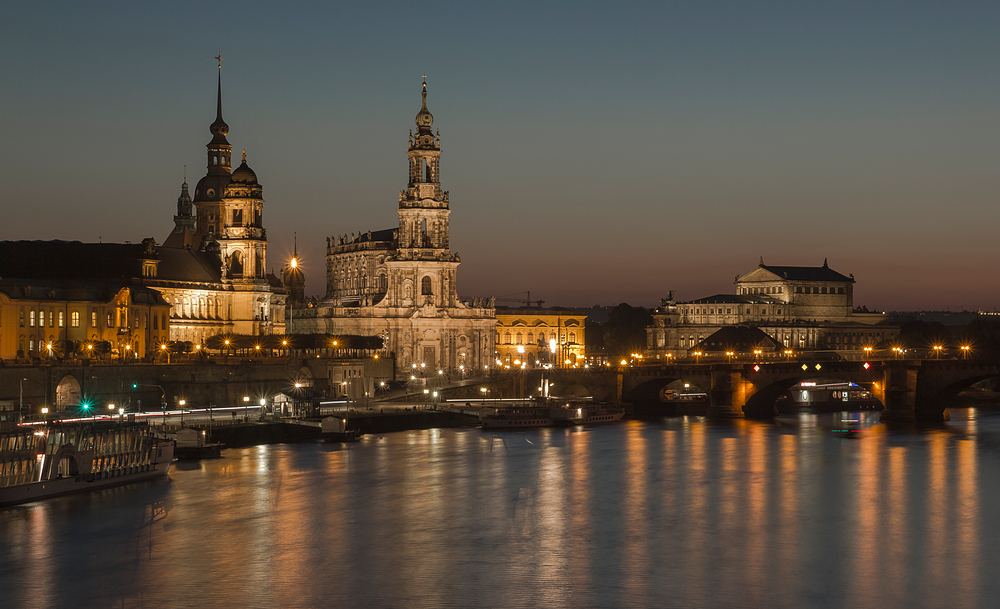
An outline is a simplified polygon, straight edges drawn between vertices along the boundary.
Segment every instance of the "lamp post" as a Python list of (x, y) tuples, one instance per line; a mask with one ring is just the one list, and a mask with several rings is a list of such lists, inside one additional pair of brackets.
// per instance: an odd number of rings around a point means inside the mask
[(245, 420), (248, 419), (248, 411), (249, 403), (250, 399), (249, 396), (245, 396), (244, 395), (243, 400), (245, 407)]
[(967, 358), (970, 348), (968, 345), (964, 345), (960, 347), (963, 355), (963, 360), (967, 359)]
[(870, 356), (873, 349), (871, 346), (867, 346), (862, 349), (866, 352), (865, 353), (866, 359), (870, 359)]
[(934, 344), (933, 349), (935, 353), (935, 359), (939, 359), (940, 353), (943, 347), (939, 345), (935, 345)]

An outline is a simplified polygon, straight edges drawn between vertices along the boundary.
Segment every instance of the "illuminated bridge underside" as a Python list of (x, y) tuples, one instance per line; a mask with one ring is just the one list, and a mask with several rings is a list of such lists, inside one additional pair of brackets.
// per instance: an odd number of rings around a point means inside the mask
[(776, 415), (775, 400), (789, 388), (803, 381), (819, 377), (857, 383), (868, 388), (885, 407), (880, 420), (893, 422), (940, 421), (945, 417), (944, 405), (959, 392), (977, 382), (1000, 375), (1000, 364), (975, 361), (890, 360), (870, 362), (867, 370), (862, 362), (799, 362), (755, 364), (751, 363), (644, 366), (625, 370), (622, 386), (622, 401), (643, 400), (658, 395), (660, 389), (672, 382), (682, 380), (707, 391), (710, 399), (709, 415), (717, 417), (771, 417)]

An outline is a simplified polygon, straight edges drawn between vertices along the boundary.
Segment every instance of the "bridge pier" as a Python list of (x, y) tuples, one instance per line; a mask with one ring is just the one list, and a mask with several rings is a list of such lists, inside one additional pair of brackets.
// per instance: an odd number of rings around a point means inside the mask
[(740, 372), (729, 367), (724, 368), (713, 366), (711, 372), (710, 404), (707, 415), (711, 418), (735, 418), (744, 416), (742, 407), (745, 402), (745, 390), (743, 376)]
[(882, 387), (884, 409), (880, 416), (881, 422), (892, 422), (911, 423), (916, 420), (917, 386), (919, 371), (918, 366), (903, 364), (890, 364), (885, 367), (883, 372)]

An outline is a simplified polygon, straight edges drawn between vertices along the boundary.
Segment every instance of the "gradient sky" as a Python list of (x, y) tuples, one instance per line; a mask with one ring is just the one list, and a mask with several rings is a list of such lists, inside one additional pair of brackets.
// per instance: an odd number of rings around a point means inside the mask
[(828, 257), (831, 268), (856, 277), (855, 302), (873, 309), (1000, 309), (1000, 222), (997, 143), (1000, 138), (1000, 5), (996, 3), (785, 3), (626, 2), (285, 3), (244, 1), (204, 3), (19, 2), (5, 8), (0, 33), (3, 56), (0, 165), (4, 202), (0, 239), (139, 240), (151, 236), (162, 242), (171, 228), (185, 164), (191, 186), (205, 173), (206, 149), (215, 109), (216, 54), (222, 53), (225, 115), (235, 155), (244, 149), (263, 186), (270, 267), (278, 270), (289, 256), (296, 231), (310, 295), (325, 292), (325, 237), (395, 226), (398, 191), (407, 186), (406, 138), (420, 104), (420, 76), (428, 74), (429, 106), (442, 137), (442, 183), (451, 194), (452, 248), (462, 256), (458, 288), (463, 297), (530, 291), (549, 305), (656, 304), (672, 288), (684, 300), (733, 291), (732, 279), (758, 264), (818, 266)]

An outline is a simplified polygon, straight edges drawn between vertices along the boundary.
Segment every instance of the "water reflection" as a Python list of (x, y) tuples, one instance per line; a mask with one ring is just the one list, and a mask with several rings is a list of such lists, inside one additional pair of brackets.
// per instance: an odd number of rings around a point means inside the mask
[[(960, 413), (947, 426), (925, 430), (889, 431), (870, 415), (784, 417), (775, 422), (737, 421), (714, 423), (696, 417), (590, 428), (491, 434), (471, 429), (428, 430), (366, 437), (354, 445), (275, 445), (225, 451), (225, 458), (171, 471), (171, 480), (46, 501), (0, 512), (0, 579), (6, 592), (0, 605), (13, 607), (268, 606), (500, 607), (723, 606), (760, 607), (977, 607), (996, 597), (993, 565), (1000, 561), (1000, 519), (991, 508), (1000, 498), (1000, 418)], [(841, 430), (848, 426), (861, 430), (851, 438)]]

